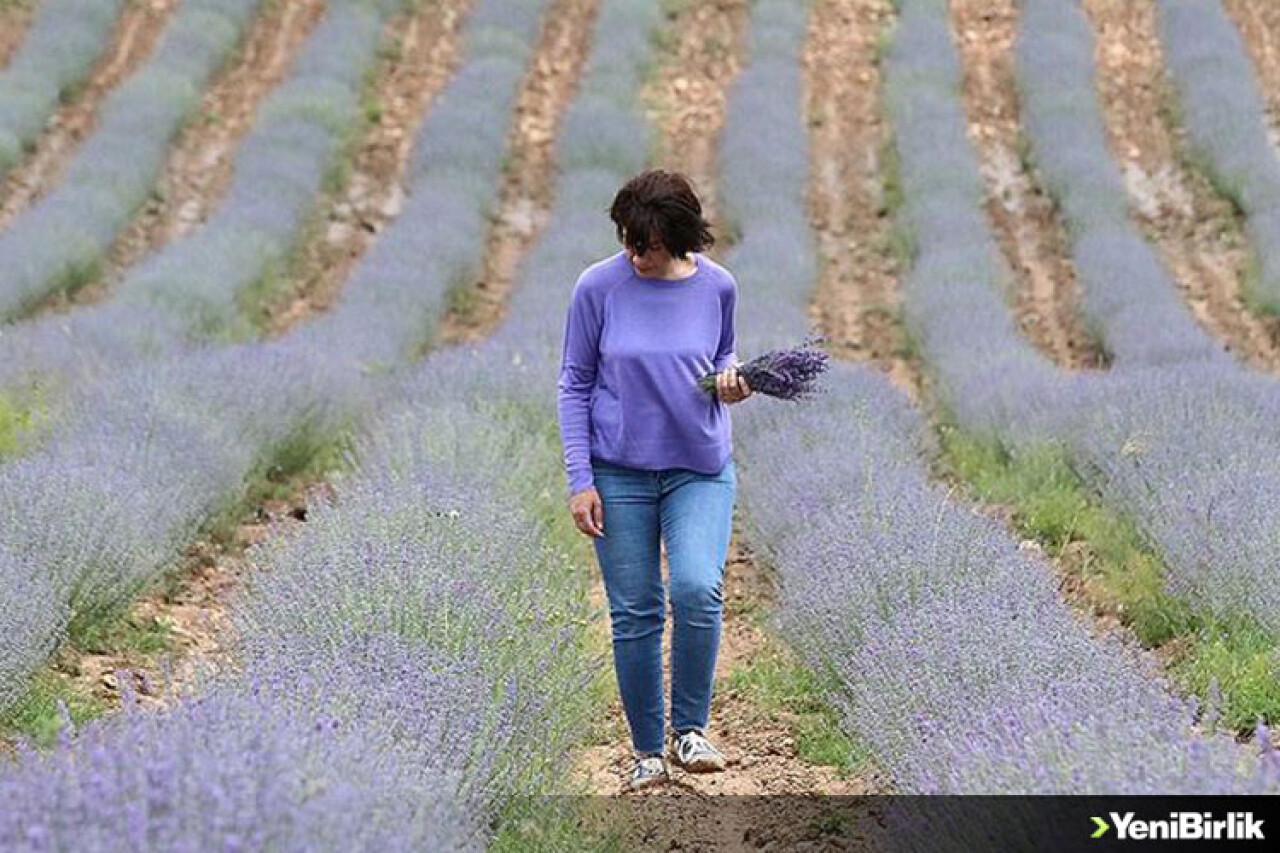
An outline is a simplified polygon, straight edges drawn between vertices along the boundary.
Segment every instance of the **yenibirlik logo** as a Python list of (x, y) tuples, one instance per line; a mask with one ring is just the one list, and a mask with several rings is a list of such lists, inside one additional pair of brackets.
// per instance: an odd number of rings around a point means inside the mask
[[(1133, 812), (1122, 814), (1109, 812), (1110, 819), (1115, 825), (1117, 840), (1264, 840), (1262, 828), (1263, 820), (1254, 818), (1251, 812), (1229, 812), (1225, 819), (1214, 819), (1211, 812), (1171, 812), (1167, 820), (1146, 820), (1136, 818)], [(1096, 816), (1091, 817), (1096, 827), (1090, 838), (1102, 838), (1112, 827), (1102, 818)]]

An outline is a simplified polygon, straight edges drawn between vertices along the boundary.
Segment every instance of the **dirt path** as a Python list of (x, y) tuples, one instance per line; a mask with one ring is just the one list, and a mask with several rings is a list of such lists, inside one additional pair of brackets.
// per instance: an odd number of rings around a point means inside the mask
[[(684, 2), (670, 5), (665, 35), (672, 40), (663, 50), (662, 68), (643, 83), (639, 97), (647, 107), (649, 120), (659, 129), (653, 166), (681, 172), (689, 177), (703, 206), (703, 217), (718, 223), (716, 149), (727, 106), (728, 86), (738, 72), (747, 19), (747, 4), (741, 0), (717, 0), (705, 3)], [(711, 253), (724, 250), (722, 231), (716, 228), (716, 237), (722, 241)]]
[[(721, 800), (724, 795), (803, 794), (859, 794), (876, 790), (879, 783), (868, 775), (842, 779), (833, 768), (810, 764), (800, 757), (791, 720), (761, 707), (757, 699), (729, 685), (730, 674), (777, 646), (778, 641), (760, 630), (748, 614), (770, 609), (776, 599), (774, 580), (746, 548), (736, 519), (724, 573), (724, 614), (708, 734), (724, 752), (729, 766), (725, 773), (691, 775), (671, 765), (672, 783), (629, 795), (634, 805), (618, 807), (628, 818), (629, 842), (645, 849), (702, 849), (735, 850), (760, 844), (765, 836), (793, 845), (813, 836), (812, 816), (795, 808), (795, 801), (753, 801), (750, 811), (736, 807), (745, 801)], [(673, 35), (654, 76), (646, 84), (643, 97), (662, 139), (658, 165), (683, 171), (694, 180), (706, 212), (715, 221), (716, 147), (725, 116), (725, 95), (742, 62), (749, 6), (740, 0), (723, 0), (711, 4), (684, 4), (666, 25)], [(576, 756), (570, 783), (592, 793), (612, 796), (622, 794), (634, 759), (621, 701), (615, 697), (602, 730), (603, 742), (587, 747)], [(597, 565), (593, 565), (593, 603), (604, 616), (596, 625), (605, 646), (610, 645), (607, 607)], [(670, 608), (663, 640), (664, 661), (670, 661)], [(669, 695), (669, 665), (664, 671), (664, 691)]]
[(468, 300), (451, 305), (436, 329), (431, 346), (474, 343), (493, 333), (503, 322), (518, 264), (549, 221), (555, 175), (554, 146), (564, 114), (573, 96), (586, 59), (599, 6), (598, 0), (555, 0), (548, 13), (547, 24), (536, 47), (532, 73), (526, 74), (516, 101), (513, 126), (508, 137), (508, 157), (500, 197), (491, 223), (479, 279), (466, 292)]
[(893, 15), (891, 0), (820, 0), (813, 8), (804, 58), (811, 157), (809, 207), (821, 254), (821, 272), (816, 294), (811, 304), (811, 321), (829, 337), (828, 348), (834, 356), (852, 361), (870, 361), (882, 369), (896, 385), (917, 402), (922, 395), (925, 378), (905, 357), (905, 335), (899, 320), (900, 301), (896, 283), (905, 259), (895, 255), (890, 212), (885, 195), (882, 156), (890, 137), (877, 102), (882, 78), (876, 56), (878, 38)]
[(0, 3), (0, 69), (4, 68), (9, 62), (22, 43), (35, 12), (36, 0), (9, 0)]
[(1215, 192), (1203, 174), (1186, 166), (1187, 141), (1183, 127), (1170, 127), (1171, 113), (1166, 105), (1175, 97), (1165, 73), (1153, 4), (1121, 0), (1087, 0), (1084, 4), (1095, 30), (1099, 90), (1113, 153), (1123, 170), (1132, 208), (1147, 238), (1157, 250), (1199, 322), (1246, 362), (1259, 369), (1280, 370), (1280, 321), (1261, 322), (1244, 306), (1241, 285), (1252, 254), (1240, 221), (1229, 202)]
[(101, 105), (106, 95), (141, 66), (151, 55), (178, 0), (134, 0), (126, 6), (113, 31), (109, 45), (71, 102), (55, 112), (45, 130), (35, 142), (34, 149), (22, 163), (8, 173), (0, 187), (0, 229), (4, 228), (23, 210), (59, 183), (78, 145), (93, 132)]
[(1225, 11), (1242, 35), (1266, 104), (1268, 124), (1272, 139), (1280, 145), (1280, 5), (1264, 0), (1222, 0)]
[(339, 193), (326, 195), (308, 231), (294, 252), (295, 261), (285, 292), (275, 295), (265, 307), (268, 335), (280, 335), (306, 319), (331, 308), (349, 274), (388, 222), (400, 213), (404, 197), (402, 181), (419, 123), (458, 65), (460, 28), (474, 0), (442, 0), (423, 4), (411, 16), (397, 16), (388, 23), (387, 33), (402, 33), (398, 55), (382, 57), (374, 74), (373, 100), (378, 106), (378, 117), (358, 138), (350, 155), (348, 177)]
[(969, 136), (978, 154), (988, 190), (988, 214), (998, 240), (1015, 274), (1014, 312), (1027, 339), (1060, 366), (1072, 369), (1100, 366), (1101, 360), (1098, 344), (1085, 332), (1079, 313), (1080, 299), (1064, 226), (1052, 203), (1020, 156), (1020, 113), (1014, 81), (1013, 45), (1016, 26), (1015, 0), (956, 0), (952, 4), (952, 21), (964, 67), (963, 98), (969, 124)]

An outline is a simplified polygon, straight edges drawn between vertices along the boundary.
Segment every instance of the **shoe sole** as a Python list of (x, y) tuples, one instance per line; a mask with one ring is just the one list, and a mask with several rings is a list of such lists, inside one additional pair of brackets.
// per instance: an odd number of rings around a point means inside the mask
[(713, 758), (709, 757), (705, 758), (695, 759), (687, 763), (683, 763), (677, 758), (673, 757), (672, 763), (689, 773), (705, 773), (723, 771), (725, 768), (725, 763), (723, 759)]
[(651, 777), (641, 782), (628, 782), (627, 787), (628, 791), (637, 791), (667, 782), (669, 777), (665, 776), (659, 776)]

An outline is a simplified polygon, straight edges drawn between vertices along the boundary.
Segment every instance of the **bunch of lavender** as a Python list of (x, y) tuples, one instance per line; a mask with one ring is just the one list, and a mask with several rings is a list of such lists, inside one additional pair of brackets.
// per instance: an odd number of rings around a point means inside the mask
[[(824, 340), (823, 336), (807, 337), (800, 347), (784, 350), (772, 350), (738, 367), (738, 372), (747, 382), (752, 391), (785, 400), (797, 400), (819, 393), (815, 386), (816, 378), (828, 368), (828, 354), (811, 346)], [(712, 394), (716, 393), (716, 383), (719, 373), (709, 373), (698, 380), (699, 388)]]

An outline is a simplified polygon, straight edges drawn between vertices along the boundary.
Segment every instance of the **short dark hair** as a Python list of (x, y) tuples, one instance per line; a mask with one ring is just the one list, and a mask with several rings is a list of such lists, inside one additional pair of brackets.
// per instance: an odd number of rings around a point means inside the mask
[(686, 176), (677, 172), (655, 169), (643, 172), (629, 180), (616, 195), (609, 211), (610, 217), (615, 224), (618, 240), (639, 253), (659, 240), (674, 257), (684, 259), (690, 251), (702, 251), (714, 244), (715, 239), (710, 230), (711, 223), (702, 217), (702, 206)]

